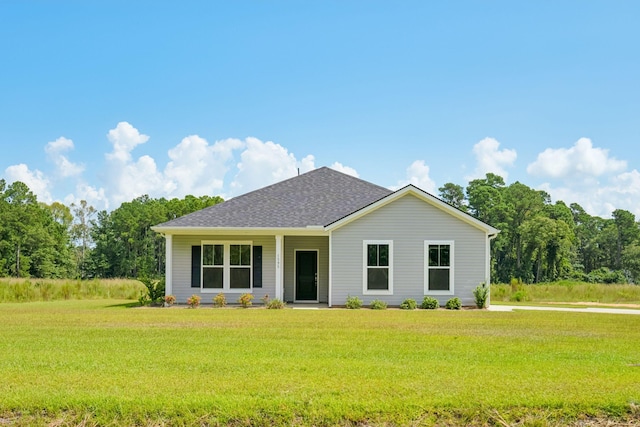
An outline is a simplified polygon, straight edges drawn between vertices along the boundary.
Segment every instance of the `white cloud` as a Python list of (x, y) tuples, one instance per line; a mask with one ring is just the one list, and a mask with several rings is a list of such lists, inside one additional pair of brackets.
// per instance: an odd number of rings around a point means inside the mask
[(429, 177), (430, 169), (425, 163), (424, 160), (415, 160), (406, 170), (406, 180), (399, 181), (397, 186), (390, 187), (391, 189), (396, 190), (405, 186), (411, 184), (431, 194), (435, 194), (436, 190), (436, 183)]
[(39, 201), (50, 204), (53, 200), (50, 191), (50, 182), (41, 171), (37, 170), (31, 171), (26, 164), (19, 164), (7, 167), (5, 171), (6, 179), (8, 183), (12, 183), (16, 181), (20, 181), (27, 185), (31, 191), (36, 195)]
[(238, 172), (234, 180), (231, 184), (231, 191), (235, 194), (244, 193), (296, 176), (300, 167), (300, 173), (315, 169), (313, 156), (306, 156), (301, 161), (297, 161), (293, 153), (291, 153), (284, 147), (271, 141), (263, 142), (255, 137), (248, 137), (246, 141), (246, 148), (240, 155), (241, 160), (237, 165)]
[(62, 177), (70, 177), (80, 175), (84, 170), (84, 166), (71, 162), (63, 153), (74, 149), (73, 141), (64, 137), (60, 137), (54, 141), (48, 142), (45, 147), (45, 151), (56, 167), (56, 174)]
[(538, 154), (536, 161), (528, 165), (527, 172), (532, 175), (542, 177), (549, 180), (538, 187), (549, 193), (553, 200), (561, 200), (568, 204), (579, 203), (589, 214), (604, 217), (610, 217), (613, 210), (618, 209), (625, 209), (640, 217), (640, 206), (638, 202), (640, 194), (640, 173), (636, 170), (626, 173), (627, 162), (610, 157), (608, 149), (593, 147), (592, 141), (587, 138), (581, 138), (572, 147), (555, 149), (549, 148)]
[(564, 179), (569, 180), (594, 178), (607, 174), (620, 172), (625, 170), (627, 166), (626, 162), (609, 157), (609, 150), (600, 148), (594, 148), (591, 140), (587, 138), (580, 138), (572, 147), (555, 149), (548, 148), (538, 155), (536, 161), (528, 165), (527, 170), (529, 174), (555, 179)]
[(168, 151), (170, 160), (165, 169), (164, 174), (167, 181), (166, 189), (173, 197), (183, 197), (188, 194), (199, 195), (207, 194), (211, 195), (222, 190), (224, 185), (224, 177), (228, 170), (233, 157), (234, 150), (239, 150), (245, 146), (244, 142), (238, 139), (229, 139), (218, 141), (211, 145), (204, 139), (196, 135), (185, 137), (175, 148)]
[(476, 158), (477, 164), (472, 176), (465, 177), (469, 180), (485, 177), (487, 173), (493, 173), (502, 177), (506, 180), (508, 176), (507, 168), (512, 167), (516, 161), (517, 155), (516, 151), (512, 149), (507, 149), (499, 150), (500, 144), (496, 139), (487, 137), (475, 144), (473, 148), (473, 152)]
[(131, 152), (136, 146), (144, 143), (149, 140), (149, 136), (139, 133), (139, 131), (127, 122), (119, 122), (115, 128), (108, 131), (107, 137), (113, 145), (113, 149), (112, 153), (107, 154), (107, 159), (125, 162), (126, 161), (131, 160)]
[(355, 169), (348, 166), (346, 166), (339, 162), (334, 162), (330, 167), (330, 168), (343, 173), (359, 178), (359, 175)]
[(142, 134), (135, 128), (127, 122), (121, 122), (114, 128), (109, 131), (107, 137), (113, 145), (113, 151), (104, 155), (107, 161), (105, 191), (108, 198), (108, 206), (115, 206), (145, 194), (153, 195), (165, 193), (166, 180), (158, 170), (154, 159), (146, 154), (134, 161), (130, 152), (138, 145), (144, 143), (150, 138)]

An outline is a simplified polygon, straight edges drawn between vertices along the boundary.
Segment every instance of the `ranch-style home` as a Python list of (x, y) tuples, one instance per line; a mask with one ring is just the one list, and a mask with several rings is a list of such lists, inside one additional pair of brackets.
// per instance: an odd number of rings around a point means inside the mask
[(464, 305), (474, 305), (473, 291), (481, 282), (490, 283), (490, 241), (499, 231), (412, 185), (393, 191), (326, 167), (322, 167), (153, 227), (166, 238), (166, 295), (172, 294), (182, 304), (193, 294), (201, 295), (203, 302), (210, 302), (216, 294), (223, 292), (229, 301), (235, 301), (240, 294), (251, 293), (257, 301), (265, 295), (294, 303), (325, 303), (329, 306), (343, 306), (348, 296), (358, 296), (366, 305), (376, 298), (396, 306), (409, 297), (421, 303), (423, 296), (432, 295), (442, 304), (456, 295)]

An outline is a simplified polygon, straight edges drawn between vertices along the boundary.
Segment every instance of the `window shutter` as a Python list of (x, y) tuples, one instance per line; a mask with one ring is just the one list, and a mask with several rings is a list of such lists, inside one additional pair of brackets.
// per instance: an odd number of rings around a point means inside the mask
[(262, 288), (262, 246), (253, 246), (253, 288)]
[(192, 246), (191, 273), (191, 287), (200, 288), (201, 276), (201, 246)]

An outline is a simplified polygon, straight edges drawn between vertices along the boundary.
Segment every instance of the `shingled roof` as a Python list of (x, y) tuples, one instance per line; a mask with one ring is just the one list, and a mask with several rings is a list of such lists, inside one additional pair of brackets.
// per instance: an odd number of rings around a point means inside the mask
[(385, 188), (334, 170), (327, 167), (323, 167), (228, 200), (224, 202), (158, 225), (154, 228), (300, 228), (311, 226), (326, 226), (393, 193)]

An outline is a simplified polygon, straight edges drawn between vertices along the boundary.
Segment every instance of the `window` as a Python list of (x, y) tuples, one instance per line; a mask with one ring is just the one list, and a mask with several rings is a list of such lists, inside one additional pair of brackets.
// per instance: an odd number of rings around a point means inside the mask
[(363, 294), (393, 294), (393, 241), (364, 241), (363, 248), (364, 253), (363, 260), (364, 271), (363, 272)]
[(454, 265), (454, 241), (425, 241), (425, 294), (438, 294), (445, 295), (454, 293), (453, 267)]
[(203, 291), (208, 289), (215, 290), (224, 290), (229, 291), (238, 290), (247, 291), (251, 289), (252, 285), (252, 251), (250, 242), (233, 242), (229, 243), (219, 242), (202, 242), (202, 282), (201, 286)]

